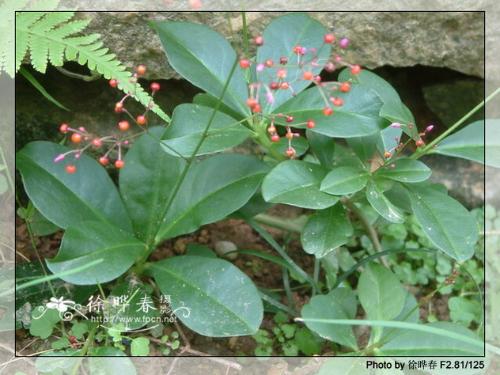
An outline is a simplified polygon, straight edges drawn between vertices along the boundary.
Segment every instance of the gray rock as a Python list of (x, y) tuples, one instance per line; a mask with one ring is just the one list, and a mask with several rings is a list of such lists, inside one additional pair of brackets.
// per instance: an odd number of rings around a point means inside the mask
[[(347, 36), (352, 42), (347, 56), (348, 60), (358, 63), (371, 69), (386, 65), (398, 67), (414, 66), (418, 64), (436, 67), (446, 67), (470, 75), (483, 77), (484, 47), (483, 15), (479, 12), (355, 12), (310, 12), (311, 16), (317, 19), (340, 36)], [(241, 35), (242, 25), (240, 12), (152, 12), (148, 13), (134, 12), (117, 13), (105, 12), (82, 12), (79, 16), (93, 19), (87, 31), (102, 33), (105, 44), (124, 62), (130, 66), (145, 62), (149, 68), (148, 79), (160, 79), (177, 78), (176, 73), (169, 67), (158, 37), (147, 24), (147, 20), (184, 20), (206, 24), (226, 36), (233, 44), (237, 51), (241, 51)], [(283, 13), (277, 12), (248, 12), (247, 16), (250, 33), (255, 34), (260, 33), (272, 19)]]
[(214, 246), (215, 251), (219, 256), (224, 257), (228, 259), (233, 260), (237, 258), (237, 253), (235, 253), (227, 254), (236, 250), (237, 250), (237, 247), (233, 242), (229, 241), (217, 241)]

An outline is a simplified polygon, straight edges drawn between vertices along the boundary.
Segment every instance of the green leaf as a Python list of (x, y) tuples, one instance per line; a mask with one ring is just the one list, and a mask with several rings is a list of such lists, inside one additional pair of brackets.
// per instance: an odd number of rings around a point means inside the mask
[(357, 192), (358, 191), (365, 187), (368, 181), (369, 175), (366, 171), (351, 167), (338, 167), (329, 172), (322, 181), (321, 184), (320, 190), (327, 193), (335, 195), (345, 195)]
[(461, 158), (478, 162), (484, 164), (485, 138), (485, 120), (480, 120), (470, 124), (458, 131), (448, 136), (432, 149), (432, 153), (436, 153), (449, 156)]
[(78, 322), (73, 323), (71, 329), (71, 334), (75, 336), (77, 339), (82, 340), (84, 336), (84, 334), (88, 332), (89, 328), (87, 323), (84, 321), (80, 322), (76, 321)]
[(409, 109), (404, 105), (395, 89), (386, 81), (374, 73), (367, 70), (363, 69), (360, 74), (353, 76), (349, 69), (347, 68), (339, 73), (339, 81), (347, 81), (351, 79), (365, 87), (374, 90), (381, 99), (383, 103), (380, 109), (379, 115), (384, 118), (392, 122), (396, 122), (401, 123), (404, 132), (414, 139), (418, 139), (418, 131), (415, 125), (415, 120)]
[(203, 225), (220, 220), (242, 207), (246, 204), (256, 191), (268, 169), (266, 165), (253, 156), (234, 154), (221, 154), (206, 159), (192, 166), (188, 172), (181, 186), (179, 191), (165, 217), (159, 232), (156, 237), (157, 243), (163, 239), (170, 238), (193, 231)]
[(251, 280), (242, 272), (232, 264), (224, 260), (190, 255), (192, 256), (178, 256), (150, 264), (151, 273), (163, 294), (171, 295), (171, 305), (174, 312), (177, 316), (187, 327), (200, 334), (213, 337), (224, 337), (256, 334), (263, 317), (263, 305), (257, 289)]
[[(303, 63), (311, 62), (316, 57), (321, 61), (325, 61), (329, 58), (331, 51), (331, 45), (323, 43), (323, 37), (328, 31), (322, 24), (305, 13), (292, 13), (273, 19), (263, 32), (264, 44), (257, 49), (256, 61), (260, 64), (270, 58), (274, 63), (274, 67), (267, 68), (262, 72), (255, 72), (258, 81), (262, 82), (264, 87), (273, 81), (277, 81), (277, 70), (284, 67), (287, 72), (287, 80), (290, 81), (291, 90), (278, 90), (274, 92), (274, 103), (268, 104), (265, 100), (265, 88), (261, 89), (261, 104), (265, 113), (272, 112), (276, 108), (310, 85), (311, 81), (302, 80), (303, 69), (297, 65), (297, 56), (293, 50), (295, 46), (304, 46), (310, 51), (300, 58)], [(322, 62), (309, 70), (315, 75), (319, 74), (323, 67)], [(289, 64), (284, 66), (279, 63), (281, 57), (287, 57)], [(311, 53), (315, 48), (317, 53)]]
[[(309, 147), (308, 142), (305, 137), (300, 137), (292, 140), (292, 146), (296, 151), (296, 157), (299, 157), (306, 153)], [(286, 151), (289, 147), (288, 139), (285, 137), (281, 137), (279, 142), (271, 144), (270, 148), (280, 154), (286, 155)]]
[(297, 329), (295, 336), (293, 341), (301, 352), (306, 355), (309, 356), (320, 354), (322, 346), (322, 342), (323, 340), (316, 335), (312, 333), (307, 327), (302, 327)]
[(169, 199), (173, 189), (186, 164), (183, 159), (169, 155), (162, 150), (160, 138), (165, 129), (160, 127), (152, 128), (135, 141), (134, 145), (124, 158), (126, 166), (120, 172), (120, 190), (126, 207), (130, 215), (136, 236), (146, 242), (150, 241), (156, 234), (165, 209), (166, 203)]
[(52, 333), (54, 328), (59, 321), (62, 321), (58, 310), (54, 309), (49, 309), (44, 306), (39, 306), (33, 310), (31, 316), (30, 333), (32, 336), (36, 336), (42, 339), (47, 339)]
[(382, 190), (377, 186), (375, 182), (370, 180), (367, 185), (366, 193), (366, 197), (371, 206), (385, 219), (391, 222), (398, 223), (404, 223), (404, 215), (396, 206), (392, 204), (389, 200), (384, 194)]
[(331, 137), (344, 138), (360, 137), (374, 134), (378, 132), (380, 125), (385, 121), (379, 117), (379, 112), (382, 102), (375, 92), (360, 85), (353, 85), (349, 93), (336, 93), (336, 95), (344, 100), (344, 105), (340, 107), (334, 107), (334, 113), (330, 116), (325, 116), (322, 111), (325, 106), (324, 99), (318, 87), (313, 87), (304, 91), (282, 105), (273, 112), (278, 113), (284, 113), (294, 117), (294, 122), (285, 124), (293, 127), (304, 128), (304, 125), (295, 126), (294, 123), (305, 123), (308, 119), (313, 119), (317, 125), (310, 131)]
[(35, 208), (30, 201), (27, 208), (28, 214), (24, 219), (30, 223), (32, 232), (36, 236), (44, 236), (52, 234), (59, 230), (60, 228), (52, 223), (48, 220)]
[[(199, 93), (194, 96), (192, 103), (196, 104), (214, 109), (216, 108), (219, 101), (218, 98), (206, 93)], [(244, 118), (241, 113), (233, 110), (222, 102), (219, 105), (219, 111), (224, 113), (231, 117), (232, 117), (238, 120), (242, 120)]]
[[(220, 97), (232, 67), (237, 57), (235, 51), (223, 36), (204, 25), (185, 22), (160, 21), (150, 23), (159, 36), (170, 64), (178, 73), (190, 82), (215, 97)], [(232, 77), (222, 101), (234, 110), (246, 116), (250, 114), (249, 109), (246, 104), (248, 90), (242, 69), (238, 66)]]
[(458, 261), (463, 261), (469, 259), (474, 253), (474, 246), (478, 238), (478, 229), (476, 221), (472, 215), (457, 201), (445, 194), (429, 186), (407, 185), (411, 200), (411, 207), (415, 217), (422, 227), (423, 231), (434, 245), (445, 253)]
[(317, 258), (321, 258), (348, 242), (353, 233), (353, 229), (351, 224), (342, 205), (337, 204), (332, 207), (317, 212), (310, 217), (305, 226), (301, 234), (301, 240), (304, 250), (309, 254), (314, 254)]
[(395, 275), (388, 269), (377, 263), (369, 263), (361, 274), (358, 284), (358, 296), (361, 304), (369, 319), (376, 320), (391, 320), (398, 316), (404, 307), (406, 296), (406, 292)]
[(145, 245), (134, 237), (128, 232), (116, 227), (93, 221), (83, 221), (78, 225), (67, 228), (62, 240), (60, 249), (56, 257), (46, 261), (49, 270), (54, 273), (59, 273), (82, 266), (98, 259), (105, 260), (89, 269), (76, 273), (68, 274), (60, 277), (65, 281), (77, 285), (88, 285), (108, 282), (118, 277), (127, 271), (134, 263), (137, 258), (146, 250)]
[[(417, 331), (413, 330), (399, 329), (397, 335), (389, 342), (380, 348), (377, 354), (389, 356), (397, 355), (408, 356), (484, 356), (484, 351), (480, 347), (443, 335), (439, 335), (427, 332)], [(426, 326), (452, 332), (463, 335), (472, 339), (479, 339), (476, 335), (467, 329), (460, 325), (447, 322), (436, 322), (424, 325)]]
[(317, 165), (297, 160), (288, 160), (277, 165), (265, 178), (262, 185), (262, 193), (265, 201), (276, 203), (281, 203), (299, 207), (315, 209), (321, 209), (329, 207), (335, 204), (339, 199), (319, 190), (320, 183), (326, 174), (326, 170)]
[(450, 312), (450, 317), (453, 322), (460, 323), (467, 327), (474, 321), (480, 322), (482, 313), (482, 308), (479, 302), (480, 301), (468, 299), (464, 297), (451, 297), (448, 301), (448, 305)]
[(313, 132), (308, 128), (306, 131), (306, 136), (312, 151), (323, 167), (330, 169), (333, 163), (335, 155), (335, 143), (331, 138), (321, 134)]
[[(161, 138), (164, 151), (172, 155), (177, 156), (190, 157), (193, 153), (203, 135), (207, 122), (213, 111), (211, 108), (194, 104), (181, 104), (175, 108), (172, 117), (172, 121)], [(213, 122), (200, 148), (195, 155), (198, 156), (218, 152), (236, 146), (244, 141), (251, 133), (248, 129), (239, 123), (238, 121), (222, 112), (216, 112)]]
[(125, 375), (136, 375), (137, 372), (133, 362), (130, 358), (122, 358), (127, 355), (116, 347), (98, 347), (93, 350), (90, 358), (87, 359), (89, 365), (90, 373), (94, 375), (112, 375), (116, 374)]
[[(402, 311), (392, 320), (413, 323), (418, 323), (420, 319), (420, 311), (415, 297), (410, 293), (406, 292), (405, 302)], [(393, 336), (398, 334), (398, 329), (384, 327), (383, 330), (380, 341), (389, 341)]]
[(384, 167), (377, 170), (375, 175), (378, 177), (382, 177), (402, 182), (413, 183), (421, 182), (427, 180), (430, 176), (432, 172), (425, 164), (420, 161), (407, 158), (400, 158)]
[(137, 337), (132, 340), (131, 345), (131, 355), (134, 356), (148, 356), (150, 352), (149, 346), (150, 342), (148, 338), (142, 337)]
[[(348, 289), (344, 288), (338, 288), (325, 295), (315, 295), (302, 309), (301, 314), (304, 319), (349, 319), (355, 317), (357, 303), (354, 293)], [(357, 345), (355, 336), (351, 327), (325, 323), (311, 322), (305, 321), (307, 327), (318, 334), (322, 337), (329, 340), (351, 348), (357, 351)]]
[(70, 149), (54, 143), (39, 141), (30, 143), (17, 153), (16, 165), (21, 174), (26, 192), (33, 204), (43, 216), (61, 228), (65, 229), (86, 220), (98, 221), (105, 225), (110, 223), (131, 232), (131, 222), (119, 195), (112, 181), (104, 169), (94, 160), (84, 154), (81, 158), (74, 162), (78, 171), (74, 174), (66, 173), (63, 163), (54, 163), (53, 159), (58, 155), (68, 151)]

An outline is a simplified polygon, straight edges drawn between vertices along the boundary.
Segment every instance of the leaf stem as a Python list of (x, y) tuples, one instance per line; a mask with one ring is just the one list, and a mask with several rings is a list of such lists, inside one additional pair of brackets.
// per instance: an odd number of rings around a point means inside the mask
[(266, 225), (279, 229), (292, 232), (301, 233), (304, 226), (303, 224), (299, 223), (295, 220), (284, 219), (279, 217), (270, 215), (263, 213), (255, 215), (254, 218), (259, 223)]
[(484, 106), (500, 92), (500, 86), (492, 93), (455, 123), (449, 128), (439, 136), (419, 151), (415, 152), (411, 157), (413, 159), (417, 159), (426, 154), (432, 151), (433, 147), (443, 140), (445, 138), (460, 126), (468, 119)]
[[(352, 213), (356, 215), (365, 229), (369, 237), (369, 238), (373, 245), (377, 253), (382, 253), (383, 249), (381, 245), (376, 231), (362, 211), (350, 200), (345, 197), (341, 199), (342, 202)], [(385, 267), (389, 268), (389, 265), (384, 257), (380, 257), (381, 261)]]

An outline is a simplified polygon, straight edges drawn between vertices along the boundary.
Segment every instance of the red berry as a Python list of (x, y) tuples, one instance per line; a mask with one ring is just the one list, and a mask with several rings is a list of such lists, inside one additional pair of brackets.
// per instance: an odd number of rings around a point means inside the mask
[(102, 140), (98, 138), (96, 138), (92, 140), (92, 145), (96, 148), (98, 148), (102, 146)]
[(278, 82), (271, 82), (269, 86), (272, 90), (277, 90), (279, 87), (280, 86)]
[(348, 82), (344, 82), (342, 83), (341, 83), (340, 87), (340, 91), (346, 93), (350, 91), (351, 87), (351, 86)]
[(115, 105), (115, 109), (114, 109), (116, 113), (121, 113), (123, 111), (124, 107), (122, 102), (117, 102)]
[(115, 88), (117, 87), (118, 83), (119, 82), (115, 79), (111, 79), (110, 81), (109, 79), (109, 83), (110, 87)]
[(296, 152), (294, 148), (290, 147), (286, 150), (286, 155), (291, 158), (291, 157), (295, 156)]
[(160, 84), (156, 82), (152, 82), (150, 86), (150, 87), (153, 92), (156, 92), (160, 90)]
[(129, 129), (130, 125), (128, 121), (127, 120), (123, 120), (118, 123), (119, 130), (120, 129), (122, 131), (127, 131)]
[(351, 68), (351, 73), (355, 75), (359, 74), (361, 71), (361, 67), (358, 65), (353, 65)]
[(320, 82), (321, 84), (322, 78), (318, 75), (317, 75), (314, 77), (314, 81), (319, 84)]
[(280, 138), (281, 137), (277, 134), (275, 134), (271, 136), (271, 141), (274, 142), (279, 142)]
[(311, 129), (315, 127), (315, 123), (314, 121), (310, 119), (310, 120), (307, 121), (307, 128)]
[(254, 43), (258, 46), (262, 46), (264, 44), (264, 40), (262, 36), (256, 36), (254, 39)]
[(68, 132), (68, 128), (69, 128), (68, 124), (64, 123), (60, 125), (59, 130), (61, 133), (66, 134)]
[(144, 75), (146, 72), (146, 66), (142, 64), (136, 67), (136, 73), (140, 76)]
[(330, 34), (325, 34), (324, 37), (324, 42), (328, 44), (330, 44), (334, 42), (335, 40), (335, 36), (333, 34), (329, 33)]
[(257, 103), (257, 104), (252, 107), (252, 112), (255, 113), (259, 113), (261, 112), (261, 108), (260, 104)]
[(293, 122), (294, 118), (293, 116), (287, 116), (286, 118), (286, 122), (291, 123), (289, 122)]
[(326, 116), (329, 116), (333, 114), (333, 110), (329, 107), (325, 107), (323, 110), (323, 114)]
[(282, 65), (286, 65), (288, 62), (288, 58), (283, 56), (281, 57), (280, 58), (280, 64)]
[(282, 82), (280, 86), (280, 88), (284, 90), (289, 89), (289, 83), (287, 82)]
[(247, 106), (250, 108), (251, 108), (255, 107), (258, 103), (256, 99), (254, 98), (248, 98), (246, 101)]
[(294, 136), (292, 132), (290, 131), (288, 132), (287, 132), (285, 136), (286, 136), (286, 138), (290, 140), (293, 139)]
[(136, 121), (138, 125), (145, 125), (147, 122), (147, 120), (145, 116), (143, 115), (139, 115), (138, 117), (137, 115)]
[(293, 52), (298, 55), (302, 55), (303, 53), (303, 47), (299, 45), (297, 45), (293, 48)]
[(77, 169), (75, 165), (69, 164), (70, 165), (66, 165), (65, 169), (68, 174), (73, 174), (75, 173)]
[(420, 139), (415, 142), (415, 143), (417, 147), (421, 147), (425, 145), (425, 142), (421, 139)]
[(265, 66), (268, 67), (272, 67), (274, 64), (273, 60), (269, 59), (268, 58), (265, 62)]
[(82, 136), (78, 133), (73, 133), (71, 136), (71, 141), (74, 143), (80, 143), (82, 139)]
[(109, 163), (109, 159), (107, 157), (103, 156), (99, 158), (99, 163), (104, 166), (108, 165)]
[(250, 61), (247, 59), (241, 59), (239, 62), (241, 68), (246, 69), (250, 67)]
[(312, 72), (308, 71), (307, 71), (303, 73), (303, 79), (306, 80), (312, 80), (314, 76)]
[(332, 103), (336, 106), (342, 106), (344, 102), (342, 98), (333, 98)]
[(125, 163), (123, 160), (116, 160), (114, 164), (117, 169), (120, 169), (124, 167)]
[(286, 69), (278, 69), (277, 72), (277, 77), (283, 79), (281, 78), (286, 78), (287, 74), (287, 73)]
[(267, 130), (271, 135), (275, 133), (276, 131), (276, 129), (274, 125), (270, 125)]

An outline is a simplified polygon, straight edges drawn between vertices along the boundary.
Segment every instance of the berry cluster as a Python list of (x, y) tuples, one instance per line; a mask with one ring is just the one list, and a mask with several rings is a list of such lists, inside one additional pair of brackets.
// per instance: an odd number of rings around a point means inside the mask
[[(123, 157), (123, 149), (130, 146), (132, 140), (143, 133), (148, 122), (147, 118), (147, 114), (151, 109), (153, 105), (152, 99), (143, 113), (135, 117), (125, 108), (125, 100), (131, 96), (131, 93), (127, 93), (122, 99), (115, 104), (114, 111), (119, 114), (126, 114), (132, 122), (140, 128), (141, 132), (130, 135), (126, 133), (130, 130), (130, 121), (125, 119), (120, 119), (117, 124), (117, 128), (119, 132), (104, 136), (97, 136), (89, 132), (83, 127), (74, 128), (65, 123), (60, 125), (59, 130), (62, 134), (68, 134), (71, 142), (78, 147), (62, 154), (57, 155), (54, 159), (55, 164), (64, 160), (71, 155), (77, 161), (86, 150), (93, 149), (100, 153), (98, 160), (101, 165), (106, 166), (110, 164), (110, 159), (115, 159), (113, 165), (118, 169), (124, 168), (125, 164)], [(146, 71), (145, 65), (138, 65), (133, 76), (129, 79), (133, 83), (137, 83), (138, 78), (144, 75)], [(160, 84), (154, 81), (150, 86), (152, 98), (160, 89)], [(70, 163), (65, 166), (66, 173), (73, 174), (77, 171), (76, 164)], [(111, 79), (108, 84), (113, 88), (118, 87), (119, 83), (116, 79)]]
[[(349, 44), (349, 39), (341, 38), (338, 42), (334, 34), (328, 33), (323, 36), (323, 44), (335, 45), (340, 49), (340, 53), (334, 53), (331, 60), (329, 57), (326, 61), (321, 61), (318, 52), (322, 49), (310, 48), (299, 45), (294, 46), (291, 52), (298, 58), (290, 63), (288, 57), (283, 56), (276, 62), (271, 59), (259, 62), (253, 61), (246, 58), (240, 59), (239, 64), (242, 69), (248, 69), (254, 64), (258, 77), (259, 73), (270, 75), (266, 68), (280, 67), (271, 73), (275, 75), (268, 84), (258, 81), (249, 84), (249, 97), (246, 104), (254, 114), (260, 114), (268, 125), (268, 133), (272, 142), (277, 142), (281, 139), (274, 124), (284, 125), (286, 129), (285, 135), (289, 142), (289, 146), (284, 153), (290, 158), (295, 157), (296, 151), (292, 146), (291, 140), (301, 135), (298, 133), (292, 133), (289, 126), (295, 119), (291, 116), (284, 113), (267, 115), (262, 115), (262, 107), (259, 98), (260, 92), (265, 93), (265, 101), (269, 104), (274, 104), (275, 94), (278, 90), (288, 90), (294, 97), (296, 94), (293, 88), (294, 83), (300, 81), (306, 81), (316, 86), (320, 92), (325, 104), (322, 111), (324, 116), (330, 116), (334, 114), (334, 107), (339, 107), (344, 104), (343, 99), (335, 95), (337, 92), (346, 93), (351, 90), (351, 82), (323, 81), (321, 77), (313, 73), (314, 68), (321, 67), (328, 72), (333, 72), (339, 67), (345, 66), (349, 67), (352, 74), (357, 76), (361, 71), (361, 66), (347, 63), (342, 54)], [(315, 128), (315, 123), (312, 119), (302, 123), (293, 123), (293, 126), (305, 126), (310, 129)], [(264, 45), (264, 38), (260, 35), (255, 37), (253, 41), (255, 45), (260, 46)], [(294, 77), (289, 77), (290, 68), (300, 69), (300, 74), (294, 74)], [(284, 119), (285, 123), (280, 122)]]
[[(401, 153), (403, 150), (412, 140), (411, 138), (405, 143), (400, 142), (400, 138), (395, 138), (395, 140), (398, 144), (393, 149), (389, 150), (385, 150), (384, 155), (384, 159), (391, 159), (395, 155)], [(425, 146), (425, 141), (421, 138), (424, 137), (428, 134), (435, 128), (433, 124), (427, 126), (423, 132), (419, 133), (419, 138), (415, 142), (416, 147), (419, 148)], [(399, 123), (395, 122), (390, 125), (390, 127), (395, 128), (400, 128), (403, 126)], [(411, 130), (415, 125), (413, 124), (408, 124), (408, 128)]]

